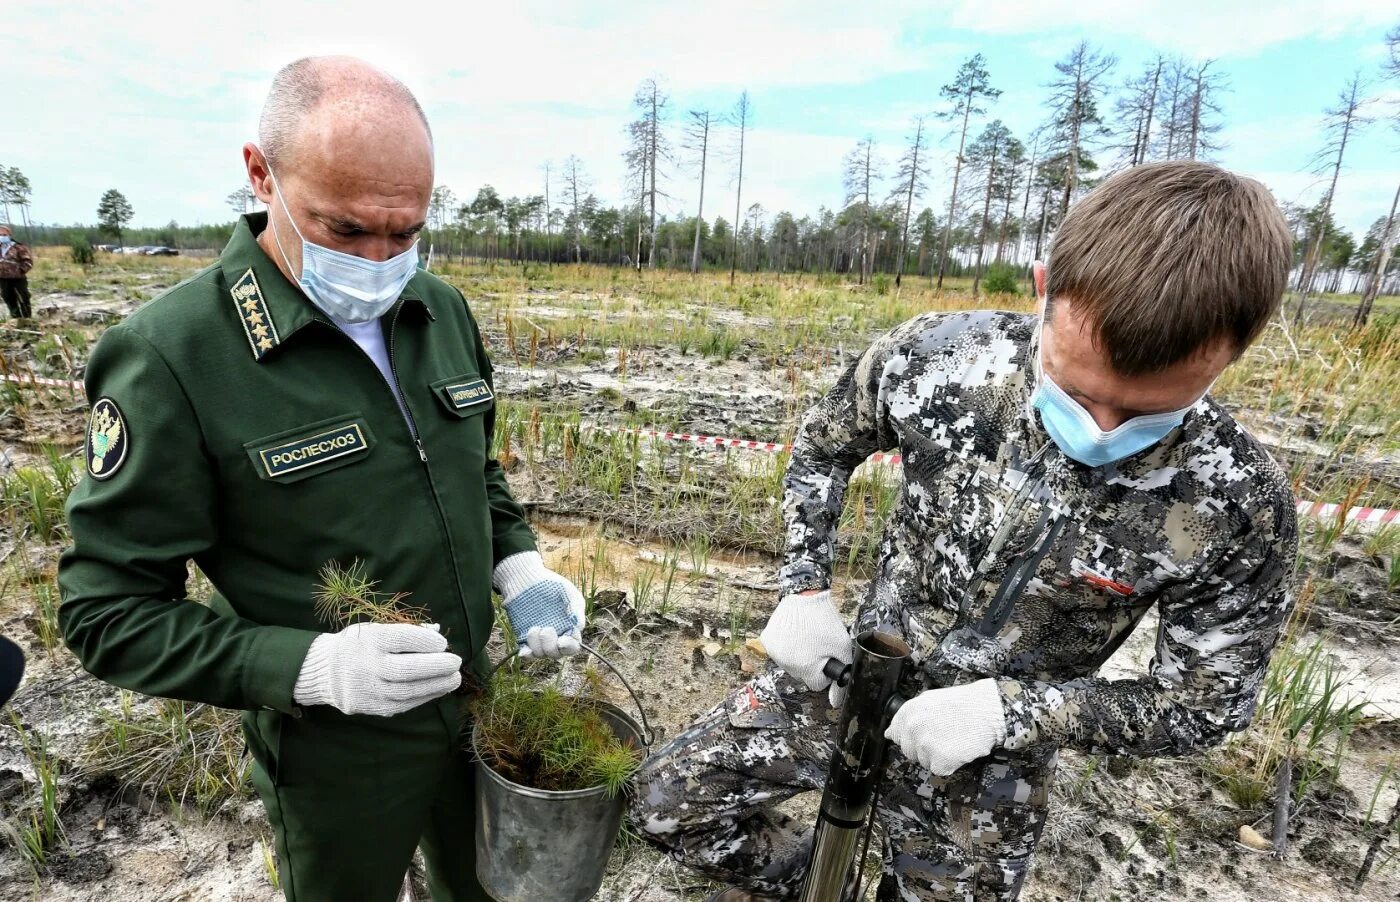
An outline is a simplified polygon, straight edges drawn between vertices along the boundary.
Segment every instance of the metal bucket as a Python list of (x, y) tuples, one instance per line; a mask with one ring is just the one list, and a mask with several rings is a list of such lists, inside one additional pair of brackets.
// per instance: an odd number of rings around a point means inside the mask
[[(475, 839), (477, 880), (497, 902), (583, 902), (595, 895), (603, 881), (611, 852), (619, 833), (627, 802), (625, 791), (609, 798), (604, 787), (567, 791), (548, 791), (520, 785), (499, 775), (483, 762), (473, 727), (472, 742), (476, 760), (476, 814)], [(615, 705), (599, 701), (600, 714), (620, 740), (643, 749), (651, 746), (652, 734)], [(634, 692), (605, 658), (584, 646), (619, 676), (637, 705), (644, 724), (647, 718)]]

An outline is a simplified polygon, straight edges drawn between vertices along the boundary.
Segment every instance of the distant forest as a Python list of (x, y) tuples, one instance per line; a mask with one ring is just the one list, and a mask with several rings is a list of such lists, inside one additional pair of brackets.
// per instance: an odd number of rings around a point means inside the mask
[[(594, 192), (586, 163), (577, 156), (543, 164), (539, 194), (503, 197), (488, 183), (468, 197), (443, 184), (434, 189), (422, 251), (435, 259), (594, 263), (647, 268), (842, 273), (861, 283), (874, 278), (972, 276), (975, 287), (993, 265), (1021, 269), (1044, 250), (1073, 201), (1114, 171), (1159, 159), (1212, 159), (1219, 146), (1230, 79), (1215, 61), (1156, 56), (1137, 71), (1120, 74), (1115, 56), (1082, 42), (1054, 66), (1044, 107), (1048, 118), (1029, 134), (1017, 136), (994, 113), (1000, 92), (979, 53), (965, 60), (930, 105), (934, 112), (912, 118), (904, 145), (886, 150), (868, 136), (855, 144), (842, 165), (843, 206), (802, 215), (764, 209), (761, 187), (745, 183), (743, 166), (757, 113), (746, 91), (730, 110), (675, 110), (663, 85), (649, 78), (637, 88), (624, 159), (626, 197), (609, 202)], [(1295, 237), (1295, 287), (1300, 311), (1311, 293), (1363, 292), (1365, 312), (1376, 295), (1400, 293), (1396, 204), (1358, 237), (1335, 224), (1333, 202), (1345, 171), (1348, 150), (1378, 123), (1400, 130), (1400, 113), (1381, 99), (1382, 85), (1400, 85), (1399, 26), (1387, 36), (1388, 56), (1378, 77), (1359, 72), (1340, 88), (1336, 102), (1324, 111), (1324, 141), (1307, 164), (1328, 188), (1312, 207), (1283, 204)], [(102, 195), (96, 226), (30, 225), (28, 182), (17, 169), (0, 167), (0, 202), (33, 243), (112, 242), (217, 250), (227, 241), (232, 225), (125, 228), (133, 210), (115, 188)], [(698, 188), (694, 214), (670, 218), (657, 209), (682, 182)], [(937, 172), (946, 196), (930, 197), (936, 137), (958, 150)], [(227, 196), (231, 209), (243, 214), (257, 205), (245, 185)]]

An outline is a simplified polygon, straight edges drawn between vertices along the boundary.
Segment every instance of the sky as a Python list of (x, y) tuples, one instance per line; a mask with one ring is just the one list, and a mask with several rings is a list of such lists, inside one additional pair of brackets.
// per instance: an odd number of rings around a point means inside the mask
[[(436, 135), (437, 181), (467, 201), (487, 182), (505, 196), (544, 193), (544, 164), (577, 155), (600, 199), (622, 201), (624, 131), (638, 84), (654, 77), (670, 95), (674, 129), (692, 108), (726, 113), (745, 89), (754, 109), (745, 162), (743, 204), (802, 215), (843, 205), (842, 158), (867, 134), (892, 171), (913, 116), (947, 109), (938, 93), (968, 56), (981, 51), (1001, 96), (990, 112), (1024, 140), (1043, 119), (1053, 65), (1081, 39), (1119, 58), (1114, 84), (1138, 72), (1157, 53), (1215, 60), (1228, 79), (1218, 163), (1262, 180), (1286, 203), (1314, 204), (1327, 182), (1310, 168), (1323, 143), (1322, 116), (1357, 71), (1368, 81), (1375, 121), (1352, 142), (1337, 191), (1335, 219), (1358, 236), (1388, 211), (1400, 177), (1400, 84), (1380, 81), (1386, 31), (1400, 24), (1400, 0), (1075, 0), (868, 0), (859, 4), (821, 0), (638, 2), (383, 3), (288, 0), (210, 4), (148, 0), (138, 4), (12, 0), (5, 11), (2, 165), (18, 166), (33, 183), (33, 218), (51, 223), (93, 222), (100, 194), (115, 187), (131, 201), (137, 226), (225, 222), (234, 216), (224, 198), (246, 181), (240, 147), (256, 137), (257, 115), (275, 70), (299, 56), (336, 52), (362, 56), (401, 78), (421, 100)], [(734, 217), (732, 134), (722, 129), (716, 136), (703, 214)], [(694, 216), (697, 180), (692, 162), (680, 153), (660, 179), (663, 213)], [(923, 206), (946, 206), (957, 136), (936, 119), (932, 179)]]

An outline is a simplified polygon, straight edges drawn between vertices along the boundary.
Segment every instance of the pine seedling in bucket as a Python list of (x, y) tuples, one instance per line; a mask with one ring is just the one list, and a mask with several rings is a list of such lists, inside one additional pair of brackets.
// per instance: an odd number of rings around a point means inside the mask
[(551, 791), (574, 791), (603, 786), (609, 799), (621, 793), (641, 763), (641, 749), (635, 742), (624, 742), (604, 718), (599, 704), (601, 679), (596, 671), (587, 671), (580, 693), (569, 696), (554, 685), (542, 686), (519, 670), (497, 675), (486, 696), (474, 706), (477, 746), (484, 763), (502, 776), (520, 785)]
[[(621, 830), (628, 787), (651, 740), (650, 731), (604, 699), (600, 674), (589, 668), (574, 691), (565, 691), (557, 681), (543, 682), (519, 666), (497, 672), (486, 695), (473, 704), (473, 748), (476, 755), (476, 857), (478, 878), (491, 897), (501, 902), (582, 902), (594, 896), (603, 882), (610, 854)], [(585, 645), (584, 649), (612, 668), (611, 664)]]

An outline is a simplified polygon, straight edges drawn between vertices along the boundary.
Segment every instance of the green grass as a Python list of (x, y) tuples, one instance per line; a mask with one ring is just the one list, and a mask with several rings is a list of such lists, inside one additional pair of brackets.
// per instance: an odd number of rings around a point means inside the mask
[(58, 759), (51, 753), (43, 736), (35, 731), (26, 728), (17, 714), (11, 711), (10, 721), (19, 738), (22, 751), (33, 771), (35, 779), (34, 791), (16, 803), (10, 802), (10, 814), (0, 823), (0, 827), (35, 873), (46, 864), (52, 852), (67, 841), (60, 817), (59, 788), (62, 767)]
[(230, 800), (250, 798), (250, 760), (243, 754), (244, 742), (237, 712), (172, 700), (155, 700), (148, 706), (137, 706), (137, 695), (122, 691), (118, 710), (101, 712), (102, 728), (90, 741), (81, 759), (82, 770), (89, 775), (110, 774), (124, 785), (140, 790), (152, 799), (190, 806), (203, 815), (210, 816)]

